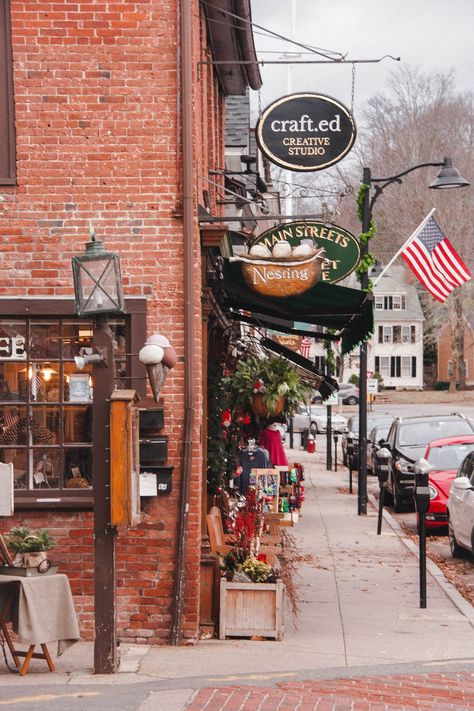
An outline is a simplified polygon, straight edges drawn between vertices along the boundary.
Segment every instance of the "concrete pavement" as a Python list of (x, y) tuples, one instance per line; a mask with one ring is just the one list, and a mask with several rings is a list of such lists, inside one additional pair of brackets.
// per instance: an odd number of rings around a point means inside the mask
[[(123, 645), (121, 672), (113, 677), (114, 684), (151, 684), (149, 695), (135, 707), (145, 711), (153, 708), (182, 709), (233, 709), (236, 689), (278, 686), (282, 694), (289, 684), (299, 696), (298, 706), (283, 704), (282, 708), (306, 708), (307, 694), (300, 681), (314, 684), (316, 680), (342, 678), (359, 679), (368, 688), (367, 678), (420, 674), (464, 672), (463, 685), (468, 687), (468, 708), (474, 708), (474, 691), (469, 682), (474, 671), (474, 610), (446, 580), (438, 568), (430, 563), (427, 578), (427, 609), (419, 608), (419, 570), (416, 547), (407, 539), (390, 514), (386, 511), (381, 536), (376, 535), (377, 513), (371, 501), (367, 516), (357, 516), (357, 494), (349, 494), (347, 470), (339, 463), (338, 472), (326, 471), (324, 449), (313, 455), (294, 450), (289, 450), (289, 461), (304, 462), (306, 476), (303, 515), (292, 531), (302, 552), (314, 555), (314, 565), (300, 569), (301, 613), (296, 629), (287, 610), (283, 641), (219, 640), (202, 640), (196, 645), (176, 648)], [(57, 674), (46, 673), (41, 661), (32, 662), (31, 671), (21, 682), (24, 688), (38, 683), (56, 686), (66, 683), (71, 686), (109, 684), (113, 678), (92, 676), (92, 644), (79, 643), (59, 659)], [(273, 702), (254, 699), (249, 691), (247, 704), (235, 708), (278, 708)], [(18, 677), (13, 674), (1, 674), (1, 687), (18, 685)], [(218, 704), (214, 689), (220, 687), (222, 699)], [(0, 673), (7, 671), (0, 658)], [(322, 438), (318, 438), (318, 448), (323, 445)], [(441, 698), (437, 708), (444, 708)]]

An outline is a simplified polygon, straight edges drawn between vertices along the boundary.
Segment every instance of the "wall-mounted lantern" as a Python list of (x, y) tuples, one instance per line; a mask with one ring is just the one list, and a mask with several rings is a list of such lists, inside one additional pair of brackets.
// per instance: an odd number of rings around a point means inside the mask
[(125, 314), (125, 309), (119, 257), (115, 252), (105, 252), (102, 240), (95, 240), (95, 233), (92, 227), (90, 231), (91, 241), (86, 244), (86, 251), (84, 255), (72, 257), (72, 267), (75, 292), (76, 312), (78, 316), (91, 316), (103, 314)]

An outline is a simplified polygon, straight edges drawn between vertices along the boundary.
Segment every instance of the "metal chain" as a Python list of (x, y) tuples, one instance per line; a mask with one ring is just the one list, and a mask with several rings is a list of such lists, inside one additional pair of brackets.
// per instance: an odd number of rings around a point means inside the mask
[(352, 63), (352, 75), (351, 96), (351, 113), (353, 116), (354, 112), (354, 104), (355, 84), (355, 80), (356, 70), (355, 63)]
[(259, 88), (258, 91), (258, 113), (259, 119), (262, 115), (261, 102), (261, 92)]

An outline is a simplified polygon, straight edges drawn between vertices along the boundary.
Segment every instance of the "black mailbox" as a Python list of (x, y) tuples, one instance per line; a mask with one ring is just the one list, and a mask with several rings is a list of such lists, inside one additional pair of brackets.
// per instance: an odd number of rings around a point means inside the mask
[(139, 429), (140, 437), (145, 437), (153, 435), (163, 428), (164, 422), (163, 408), (156, 408), (152, 409), (141, 409), (139, 412)]
[(167, 461), (168, 451), (168, 436), (161, 436), (148, 439), (140, 439), (139, 449), (140, 453), (140, 465), (158, 465), (163, 464)]
[(156, 475), (157, 483), (157, 495), (171, 493), (172, 489), (172, 480), (173, 466), (167, 466), (145, 467), (141, 466), (141, 473), (153, 474)]

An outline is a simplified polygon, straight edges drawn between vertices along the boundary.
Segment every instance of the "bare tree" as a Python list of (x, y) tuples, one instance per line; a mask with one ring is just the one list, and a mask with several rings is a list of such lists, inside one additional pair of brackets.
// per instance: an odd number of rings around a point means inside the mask
[[(389, 177), (420, 163), (440, 161), (446, 156), (452, 157), (454, 163), (469, 183), (474, 183), (474, 103), (472, 94), (457, 94), (454, 89), (454, 79), (451, 73), (424, 75), (417, 68), (405, 67), (393, 73), (388, 84), (388, 92), (374, 96), (368, 103), (358, 149), (361, 164), (370, 167), (373, 177)], [(474, 232), (474, 202), (472, 198), (472, 188), (457, 190), (428, 190), (427, 186), (435, 178), (436, 168), (425, 168), (417, 170), (403, 178), (403, 182), (391, 184), (378, 199), (374, 208), (377, 233), (370, 246), (371, 253), (383, 263), (388, 261), (433, 207), (437, 208), (435, 215), (445, 233), (468, 267), (472, 267), (471, 248)], [(459, 382), (461, 387), (465, 387), (464, 346), (464, 313), (472, 308), (473, 286), (472, 280), (456, 290), (447, 300), (447, 309), (436, 303), (423, 289), (419, 289), (426, 322), (428, 340), (437, 330), (437, 325), (447, 310), (452, 324), (452, 341), (454, 370), (453, 383)]]

